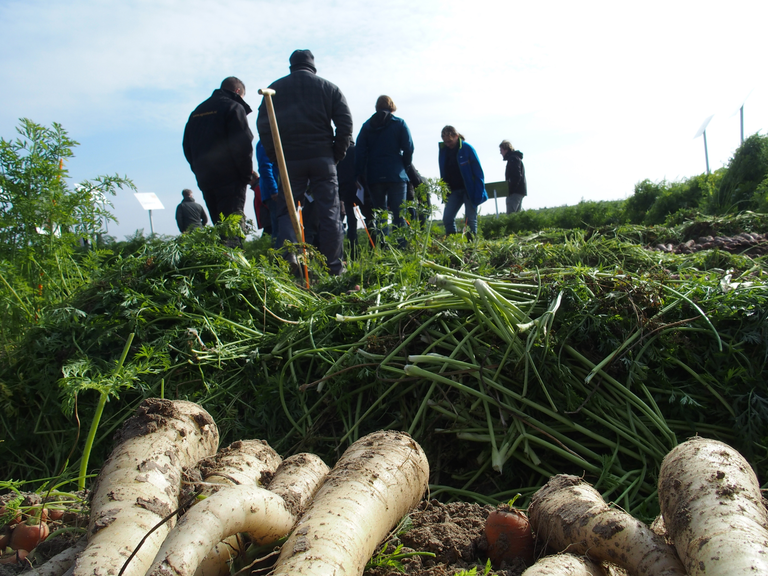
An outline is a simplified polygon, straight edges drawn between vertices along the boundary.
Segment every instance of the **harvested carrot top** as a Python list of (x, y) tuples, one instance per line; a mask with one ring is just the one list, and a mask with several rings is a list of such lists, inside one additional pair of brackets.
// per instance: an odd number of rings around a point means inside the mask
[(760, 486), (751, 467), (741, 454), (726, 444), (714, 440), (696, 437), (676, 446), (663, 460), (659, 477), (659, 499), (665, 526), (690, 576), (732, 576), (768, 574), (768, 512), (762, 499)]

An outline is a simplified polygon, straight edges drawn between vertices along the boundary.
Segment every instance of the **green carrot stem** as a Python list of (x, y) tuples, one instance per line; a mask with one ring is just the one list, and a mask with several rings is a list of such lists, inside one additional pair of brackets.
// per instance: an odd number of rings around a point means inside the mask
[[(80, 465), (78, 480), (78, 489), (82, 491), (85, 487), (85, 482), (90, 455), (93, 447), (95, 438), (108, 397), (108, 392), (101, 392), (86, 440)], [(115, 375), (122, 369), (134, 337), (136, 333), (130, 333), (114, 371)]]

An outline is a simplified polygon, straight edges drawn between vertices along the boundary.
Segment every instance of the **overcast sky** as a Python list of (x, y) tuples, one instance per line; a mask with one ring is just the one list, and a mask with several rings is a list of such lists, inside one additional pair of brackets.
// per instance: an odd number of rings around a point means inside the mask
[[(523, 209), (577, 204), (581, 200), (615, 200), (630, 196), (637, 181), (681, 180), (706, 171), (703, 138), (693, 138), (705, 118), (715, 114), (707, 129), (710, 169), (725, 166), (740, 142), (739, 109), (743, 103), (745, 136), (768, 129), (768, 84), (765, 79), (767, 1), (760, 0), (720, 2), (671, 0), (638, 2), (392, 0), (382, 3), (321, 0), (121, 0), (0, 0), (0, 33), (3, 88), (0, 92), (0, 137), (12, 139), (23, 116), (43, 125), (59, 122), (79, 144), (67, 166), (74, 181), (115, 173), (131, 177), (140, 192), (156, 192), (166, 208), (152, 212), (155, 233), (177, 234), (174, 215), (183, 187), (197, 189), (180, 144), (188, 114), (230, 75), (239, 76), (246, 85), (254, 134), (259, 88), (288, 73), (288, 57), (295, 48), (311, 48), (319, 75), (339, 85), (352, 107), (356, 136), (380, 94), (391, 95), (414, 137), (414, 164), (424, 176), (438, 177), (437, 148), (442, 126), (452, 123), (477, 150), (488, 182), (503, 180), (504, 166), (497, 144), (506, 137), (523, 153), (529, 191)], [(121, 239), (142, 227), (149, 234), (149, 218), (130, 190), (113, 199), (120, 224), (109, 223), (109, 233)], [(485, 214), (494, 212), (492, 199), (482, 207)]]

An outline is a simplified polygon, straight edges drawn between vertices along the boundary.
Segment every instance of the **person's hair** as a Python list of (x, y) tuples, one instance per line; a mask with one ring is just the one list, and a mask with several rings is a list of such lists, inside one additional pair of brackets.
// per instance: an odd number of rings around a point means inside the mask
[(447, 125), (443, 127), (441, 133), (441, 137), (445, 137), (446, 135), (457, 136), (462, 140), (465, 140), (465, 138), (462, 134), (458, 133), (454, 126)]
[(192, 190), (188, 189), (183, 189), (182, 192), (183, 197), (192, 197), (193, 193)]
[(396, 106), (391, 97), (386, 95), (382, 95), (378, 97), (376, 103), (375, 108), (377, 112), (387, 110), (391, 112), (395, 112), (397, 110)]
[(221, 84), (220, 88), (235, 92), (236, 92), (239, 88), (244, 96), (246, 91), (244, 83), (241, 80), (233, 76), (231, 76), (224, 79)]
[(505, 139), (500, 143), (499, 147), (502, 149), (510, 151), (515, 151), (515, 149), (510, 142), (510, 141)]

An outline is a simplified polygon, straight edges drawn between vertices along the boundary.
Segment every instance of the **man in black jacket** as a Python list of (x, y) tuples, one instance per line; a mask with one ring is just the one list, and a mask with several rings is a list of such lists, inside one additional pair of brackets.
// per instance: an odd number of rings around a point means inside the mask
[(175, 218), (179, 229), (182, 233), (205, 226), (208, 222), (208, 218), (204, 209), (201, 205), (195, 202), (191, 189), (183, 189), (182, 194), (183, 198), (181, 203), (177, 206)]
[(215, 90), (209, 99), (200, 104), (191, 114), (185, 128), (183, 140), (184, 153), (196, 178), (213, 223), (232, 214), (242, 215), (241, 226), (245, 226), (244, 208), (247, 188), (253, 173), (253, 134), (248, 125), (247, 116), (252, 110), (242, 98), (245, 94), (245, 87), (242, 81), (234, 77), (228, 77), (222, 83), (220, 89)]
[[(313, 54), (308, 50), (296, 50), (290, 57), (290, 74), (272, 83), (269, 87), (274, 90), (273, 103), (294, 200), (305, 205), (305, 193), (311, 196), (317, 224), (320, 251), (325, 257), (331, 273), (337, 275), (342, 274), (343, 231), (341, 219), (336, 164), (343, 159), (352, 137), (353, 125), (351, 112), (344, 96), (337, 86), (317, 75)], [(276, 206), (278, 223), (277, 245), (282, 246), (286, 240), (295, 244), (296, 238), (283, 194), (277, 196)], [(266, 105), (262, 102), (259, 108), (257, 127), (260, 139), (270, 160), (275, 164), (277, 160)], [(285, 253), (286, 260), (295, 265), (295, 256)]]

